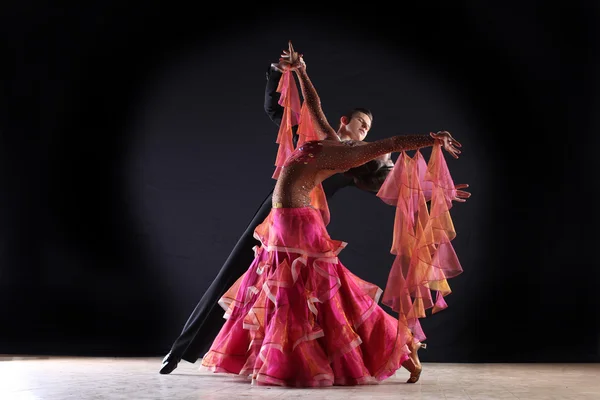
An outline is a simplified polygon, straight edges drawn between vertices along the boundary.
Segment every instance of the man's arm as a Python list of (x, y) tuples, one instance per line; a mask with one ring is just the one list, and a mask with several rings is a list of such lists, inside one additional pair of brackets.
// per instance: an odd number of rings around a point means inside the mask
[(283, 107), (278, 104), (280, 97), (280, 93), (277, 92), (277, 88), (282, 74), (279, 70), (270, 65), (267, 71), (267, 83), (265, 88), (264, 101), (264, 110), (272, 121), (278, 126), (280, 126), (284, 111)]
[(385, 154), (360, 166), (352, 168), (344, 174), (352, 179), (353, 185), (360, 189), (374, 194), (378, 192), (389, 174), (394, 169), (394, 163), (391, 158), (391, 154)]
[[(374, 194), (378, 192), (388, 175), (394, 167), (394, 163), (391, 158), (391, 153), (387, 153), (367, 162), (364, 164), (350, 169), (343, 174), (352, 179), (352, 184), (360, 189)], [(353, 141), (353, 146), (364, 146), (369, 142), (359, 141)]]

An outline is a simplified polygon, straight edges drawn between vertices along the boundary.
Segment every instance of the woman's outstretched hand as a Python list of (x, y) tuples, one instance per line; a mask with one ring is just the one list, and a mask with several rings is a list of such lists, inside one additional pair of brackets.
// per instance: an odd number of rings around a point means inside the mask
[[(462, 152), (456, 147), (463, 147), (460, 143), (454, 139), (448, 131), (439, 131), (436, 133), (430, 133), (431, 137), (441, 141), (443, 146), (445, 150), (451, 154), (454, 158), (458, 158), (458, 154)], [(471, 193), (461, 189), (469, 188), (469, 184), (455, 184), (456, 193), (456, 197), (451, 200), (459, 202), (466, 202), (467, 199), (471, 197)]]
[(460, 143), (454, 139), (448, 131), (439, 131), (436, 133), (431, 132), (430, 134), (432, 138), (442, 141), (442, 145), (447, 152), (451, 154), (454, 158), (458, 158), (458, 154), (462, 152), (456, 147), (463, 147)]

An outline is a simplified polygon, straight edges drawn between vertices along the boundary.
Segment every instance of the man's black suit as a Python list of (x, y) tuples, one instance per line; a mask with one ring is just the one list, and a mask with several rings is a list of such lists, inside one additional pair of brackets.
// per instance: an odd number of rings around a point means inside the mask
[[(179, 337), (175, 340), (169, 353), (164, 359), (161, 373), (166, 374), (170, 373), (181, 359), (193, 363), (206, 353), (224, 323), (223, 315), (224, 311), (218, 304), (218, 300), (248, 268), (255, 257), (252, 248), (259, 243), (253, 237), (254, 230), (268, 215), (272, 207), (271, 199), (272, 195), (272, 190), (265, 198), (227, 259), (221, 268), (218, 274), (197, 305), (188, 319)], [(328, 199), (340, 189), (351, 185), (372, 193), (376, 193), (393, 166), (378, 159), (351, 170), (343, 174), (337, 174), (327, 179), (322, 183), (325, 194)], [(284, 109), (278, 103), (280, 94), (275, 91), (282, 73), (270, 67), (267, 73), (267, 84), (265, 90), (265, 100), (264, 109), (274, 123), (280, 125)], [(297, 135), (294, 133), (294, 146), (297, 142)]]

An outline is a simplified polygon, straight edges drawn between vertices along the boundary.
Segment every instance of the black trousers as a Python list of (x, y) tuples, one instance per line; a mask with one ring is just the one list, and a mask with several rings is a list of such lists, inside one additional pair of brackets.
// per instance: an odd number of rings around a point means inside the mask
[(253, 236), (254, 229), (267, 217), (272, 207), (272, 191), (265, 199), (257, 211), (241, 237), (228, 257), (215, 279), (202, 297), (188, 319), (180, 335), (171, 346), (171, 353), (174, 358), (184, 360), (193, 363), (203, 356), (209, 349), (214, 339), (224, 324), (224, 311), (218, 302), (221, 297), (249, 267), (254, 258), (253, 246), (260, 244)]

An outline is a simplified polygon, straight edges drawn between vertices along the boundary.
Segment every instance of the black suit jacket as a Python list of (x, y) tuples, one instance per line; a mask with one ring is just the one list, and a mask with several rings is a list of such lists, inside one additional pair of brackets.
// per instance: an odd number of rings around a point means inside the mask
[[(368, 162), (358, 167), (353, 168), (342, 174), (337, 174), (327, 179), (323, 183), (323, 188), (327, 197), (331, 197), (339, 190), (345, 187), (354, 186), (373, 194), (377, 193), (389, 173), (393, 168), (393, 164), (387, 155)], [(278, 103), (281, 94), (276, 91), (282, 73), (271, 67), (269, 67), (266, 74), (267, 84), (265, 88), (264, 105), (264, 110), (272, 121), (279, 127), (283, 116), (283, 108)], [(295, 147), (298, 141), (297, 126), (293, 126), (293, 142)]]

